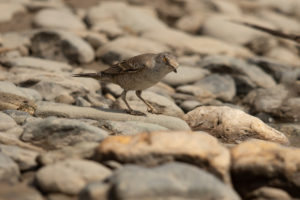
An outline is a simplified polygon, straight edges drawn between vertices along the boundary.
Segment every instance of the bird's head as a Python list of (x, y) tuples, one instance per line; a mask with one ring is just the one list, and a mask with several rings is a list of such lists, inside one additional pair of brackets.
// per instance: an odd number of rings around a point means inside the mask
[(168, 66), (169, 68), (170, 66), (170, 69), (176, 73), (177, 73), (177, 68), (179, 67), (179, 63), (177, 62), (176, 57), (172, 54), (168, 52), (162, 52), (164, 53), (159, 53), (157, 56), (157, 62), (162, 63)]

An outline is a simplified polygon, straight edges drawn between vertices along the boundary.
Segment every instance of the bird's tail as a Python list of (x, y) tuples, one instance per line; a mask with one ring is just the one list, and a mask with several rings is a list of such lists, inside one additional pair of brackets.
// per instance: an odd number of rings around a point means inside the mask
[(83, 73), (79, 74), (74, 74), (71, 76), (76, 77), (80, 77), (91, 78), (98, 79), (98, 81), (101, 77), (101, 73)]

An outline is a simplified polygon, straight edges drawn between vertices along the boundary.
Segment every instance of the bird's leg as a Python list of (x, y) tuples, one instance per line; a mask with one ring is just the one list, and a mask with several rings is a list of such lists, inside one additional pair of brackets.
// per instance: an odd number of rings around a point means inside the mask
[(148, 109), (146, 110), (149, 112), (155, 114), (161, 114), (161, 112), (157, 111), (152, 105), (141, 96), (142, 92), (141, 90), (137, 90), (136, 93), (137, 97), (143, 101), (146, 105)]
[(125, 90), (124, 89), (121, 95), (122, 99), (125, 103), (128, 109), (129, 110), (125, 110), (130, 114), (135, 115), (145, 115), (144, 113), (137, 111), (133, 110), (128, 103), (126, 99), (126, 97), (127, 91)]

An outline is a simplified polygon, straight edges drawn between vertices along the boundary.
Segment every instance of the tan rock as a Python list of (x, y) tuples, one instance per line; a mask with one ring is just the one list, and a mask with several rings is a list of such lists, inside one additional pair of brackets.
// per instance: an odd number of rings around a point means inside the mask
[(220, 139), (225, 142), (230, 143), (236, 143), (250, 138), (254, 138), (272, 141), (285, 144), (289, 142), (286, 136), (282, 133), (272, 128), (263, 122), (259, 119), (244, 112), (243, 111), (225, 106), (203, 106), (195, 109), (191, 111), (184, 116), (185, 121), (188, 123), (193, 130), (199, 130), (206, 131)]
[(0, 110), (19, 110), (27, 112), (32, 115), (33, 114), (35, 113), (36, 108), (36, 104), (31, 100), (24, 97), (9, 93), (4, 92), (0, 92)]
[(96, 152), (97, 159), (102, 161), (105, 160), (113, 159), (123, 163), (138, 163), (149, 166), (155, 165), (173, 160), (185, 162), (201, 167), (214, 174), (227, 183), (230, 183), (230, 178), (228, 172), (228, 168), (230, 164), (230, 158), (227, 149), (220, 144), (215, 138), (203, 132), (199, 133), (191, 132), (153, 132), (151, 133), (146, 133), (130, 136), (112, 136), (102, 141)]
[(272, 142), (257, 140), (252, 140), (250, 141), (244, 142), (231, 149), (232, 163), (232, 173), (235, 184), (238, 184), (241, 191), (245, 192), (255, 185), (255, 187), (259, 187), (260, 185), (277, 187), (293, 193), (299, 197), (300, 191), (300, 183), (299, 179), (300, 165), (300, 149), (298, 148), (286, 147)]

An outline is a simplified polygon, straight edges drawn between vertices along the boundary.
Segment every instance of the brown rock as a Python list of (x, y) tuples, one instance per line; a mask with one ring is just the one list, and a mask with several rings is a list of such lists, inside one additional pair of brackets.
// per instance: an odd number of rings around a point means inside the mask
[(225, 106), (203, 106), (195, 109), (184, 116), (185, 121), (191, 126), (193, 130), (199, 130), (206, 131), (227, 143), (236, 143), (250, 138), (254, 138), (272, 141), (280, 143), (289, 143), (287, 137), (282, 133), (272, 128), (257, 118), (247, 114), (243, 111)]
[(270, 186), (284, 189), (294, 196), (300, 197), (300, 183), (299, 179), (300, 167), (300, 149), (296, 148), (286, 147), (275, 143), (258, 140), (252, 140), (240, 144), (231, 149), (232, 163), (232, 175), (233, 181), (240, 193), (244, 194), (251, 190), (264, 186)]
[(151, 133), (145, 133), (129, 136), (112, 136), (104, 140), (96, 151), (96, 158), (101, 161), (113, 159), (123, 163), (137, 163), (149, 166), (155, 165), (173, 160), (185, 162), (199, 166), (214, 174), (227, 183), (230, 183), (230, 178), (228, 172), (228, 168), (230, 164), (230, 158), (227, 149), (220, 144), (216, 139), (205, 133), (183, 132), (153, 132)]
[(19, 110), (27, 112), (32, 115), (35, 112), (36, 108), (36, 104), (34, 103), (35, 102), (24, 97), (9, 93), (4, 92), (0, 92), (0, 110)]

